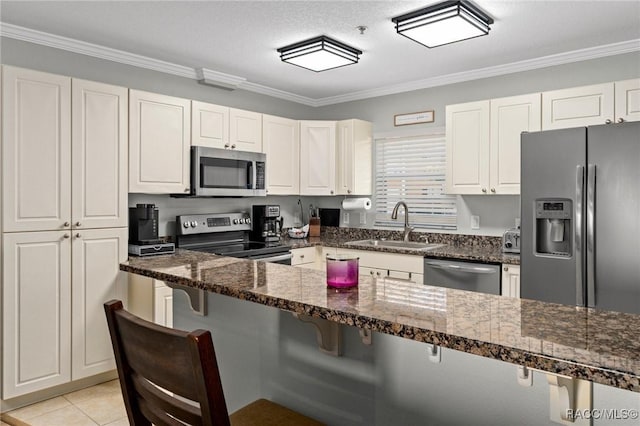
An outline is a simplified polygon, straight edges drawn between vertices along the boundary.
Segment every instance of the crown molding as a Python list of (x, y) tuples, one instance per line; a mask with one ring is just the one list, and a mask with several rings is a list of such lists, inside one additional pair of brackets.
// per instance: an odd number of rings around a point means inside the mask
[(516, 62), (451, 74), (368, 90), (359, 91), (346, 94), (316, 99), (315, 106), (324, 106), (370, 98), (390, 95), (451, 84), (503, 75), (570, 63), (640, 51), (640, 39), (627, 41), (567, 52)]
[[(313, 107), (318, 107), (423, 89), (496, 76), (616, 55), (640, 51), (640, 39), (626, 41), (551, 55), (538, 58), (456, 73), (368, 90), (315, 99), (251, 82), (241, 77), (210, 70), (204, 70), (206, 75), (221, 79), (237, 88)], [(29, 42), (94, 57), (124, 64), (197, 80), (203, 80), (203, 69), (196, 69), (124, 51), (14, 25), (0, 22), (0, 36)]]

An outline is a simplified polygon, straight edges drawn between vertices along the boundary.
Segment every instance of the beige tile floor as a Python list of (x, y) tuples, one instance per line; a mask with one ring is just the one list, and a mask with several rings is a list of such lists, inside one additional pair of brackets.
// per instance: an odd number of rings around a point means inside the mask
[(77, 391), (5, 413), (3, 412), (1, 426), (9, 425), (16, 426), (93, 426), (97, 425), (120, 426), (128, 426), (129, 424), (121, 394), (120, 387), (118, 380), (113, 380), (98, 385)]

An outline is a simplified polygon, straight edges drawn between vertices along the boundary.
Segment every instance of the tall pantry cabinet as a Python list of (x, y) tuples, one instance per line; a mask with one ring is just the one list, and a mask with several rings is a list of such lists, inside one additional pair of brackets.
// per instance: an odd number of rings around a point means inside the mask
[(119, 270), (119, 265), (127, 256), (127, 89), (119, 87), (7, 66), (3, 66), (2, 71), (2, 371), (2, 399), (8, 399), (111, 370), (115, 367), (102, 304), (112, 298), (126, 299), (126, 277)]

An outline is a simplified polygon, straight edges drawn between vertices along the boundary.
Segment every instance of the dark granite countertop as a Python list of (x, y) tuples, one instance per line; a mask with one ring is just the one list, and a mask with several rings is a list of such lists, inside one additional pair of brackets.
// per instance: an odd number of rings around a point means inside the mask
[[(477, 261), (487, 263), (500, 263), (520, 265), (520, 255), (502, 253), (501, 238), (497, 237), (476, 236), (445, 234), (428, 234), (428, 241), (443, 245), (424, 252), (409, 249), (367, 246), (355, 246), (346, 243), (359, 240), (384, 238), (396, 240), (401, 240), (400, 232), (394, 231), (383, 231), (347, 228), (335, 228), (329, 232), (329, 228), (324, 228), (320, 237), (308, 237), (303, 239), (283, 238), (282, 242), (292, 248), (301, 248), (318, 245), (332, 247), (393, 253), (415, 255), (433, 258)], [(415, 233), (414, 241), (420, 241), (422, 234)]]
[(181, 285), (200, 289), (290, 311), (465, 352), (633, 391), (640, 392), (640, 315), (618, 313), (428, 286), (418, 286), (401, 281), (361, 276), (358, 288), (339, 291), (327, 288), (325, 272), (277, 264), (232, 258), (178, 249), (174, 255), (145, 258), (131, 258), (120, 266), (121, 270)]

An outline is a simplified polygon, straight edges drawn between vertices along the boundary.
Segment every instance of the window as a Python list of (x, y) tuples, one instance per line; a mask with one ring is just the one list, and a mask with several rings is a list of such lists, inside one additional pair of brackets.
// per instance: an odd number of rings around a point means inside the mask
[(446, 148), (444, 135), (429, 136), (376, 139), (375, 203), (376, 207), (375, 225), (382, 226), (399, 227), (403, 226), (403, 220), (391, 220), (392, 210), (398, 201), (405, 201), (409, 208), (411, 225), (417, 228), (451, 230), (456, 228), (456, 196), (445, 194)]

